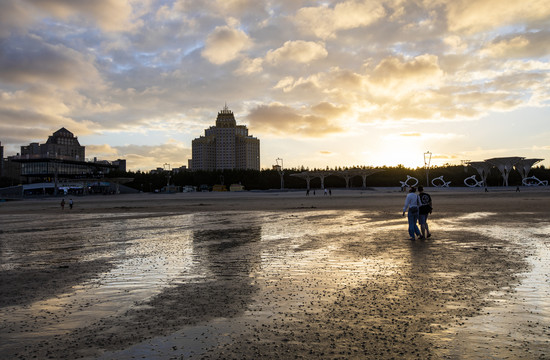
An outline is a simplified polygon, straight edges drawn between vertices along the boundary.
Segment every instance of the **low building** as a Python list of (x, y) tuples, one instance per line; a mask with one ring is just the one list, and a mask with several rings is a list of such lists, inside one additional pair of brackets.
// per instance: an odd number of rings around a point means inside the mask
[(78, 138), (74, 136), (74, 134), (63, 127), (52, 134), (44, 144), (32, 143), (26, 146), (21, 146), (21, 156), (28, 156), (32, 157), (36, 156), (47, 157), (60, 157), (83, 161), (85, 160), (85, 147), (80, 145)]
[(120, 170), (125, 171), (126, 167), (126, 162), (123, 158), (112, 162), (103, 160), (86, 161), (85, 156), (85, 147), (80, 144), (77, 137), (71, 132), (63, 127), (52, 134), (44, 144), (32, 143), (26, 146), (21, 146), (21, 154), (8, 159), (10, 164), (16, 164), (19, 168), (19, 175), (27, 180), (28, 183), (43, 181), (49, 182), (52, 181), (56, 183), (78, 179), (99, 179), (114, 171)]

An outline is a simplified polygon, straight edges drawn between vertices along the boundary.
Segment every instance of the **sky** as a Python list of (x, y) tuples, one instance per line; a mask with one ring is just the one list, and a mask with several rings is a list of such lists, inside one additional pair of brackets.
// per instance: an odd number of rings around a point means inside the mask
[(226, 105), (234, 112), (237, 123), (248, 127), (249, 134), (260, 139), (261, 168), (269, 168), (282, 158), (283, 168), (320, 168), (344, 166), (425, 166), (425, 153), (431, 154), (431, 165), (460, 164), (464, 160), (477, 161), (495, 157), (516, 156), (545, 159), (541, 164), (550, 167), (550, 3), (546, 0), (503, 1), (499, 0), (389, 0), (385, 1), (233, 0), (0, 0), (0, 139), (6, 157), (20, 152), (20, 146), (35, 142), (44, 143), (53, 132), (63, 127), (74, 133), (86, 148), (86, 157), (110, 160), (125, 158), (129, 170), (147, 171), (159, 167), (188, 165), (192, 140), (214, 125), (217, 114)]

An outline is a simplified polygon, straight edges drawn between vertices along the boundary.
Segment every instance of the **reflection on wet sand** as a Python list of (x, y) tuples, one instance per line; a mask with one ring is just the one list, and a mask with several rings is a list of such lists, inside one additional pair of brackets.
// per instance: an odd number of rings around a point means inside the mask
[[(521, 236), (518, 231), (510, 231), (492, 214), (434, 220), (431, 224), (434, 239), (412, 242), (407, 239), (404, 220), (378, 211), (305, 211), (289, 212), (211, 212), (188, 214), (77, 214), (70, 221), (44, 217), (35, 223), (13, 216), (11, 230), (1, 235), (2, 289), (11, 291), (1, 299), (0, 352), (10, 357), (97, 358), (112, 359), (190, 357), (211, 358), (270, 358), (274, 357), (333, 358), (384, 358), (401, 357), (434, 358), (456, 355), (459, 350), (468, 357), (468, 350), (458, 344), (467, 344), (471, 336), (480, 336), (476, 319), (486, 311), (502, 318), (502, 304), (511, 304), (509, 297), (494, 295), (515, 290), (529, 292), (530, 279), (536, 279), (538, 291), (527, 302), (518, 299), (515, 308), (538, 302), (532, 310), (543, 329), (549, 323), (547, 266), (533, 258), (530, 266), (517, 241), (528, 244), (539, 259), (548, 259), (548, 224), (541, 220), (540, 226), (528, 223), (534, 230)], [(516, 354), (540, 355), (548, 343), (539, 329), (531, 354), (518, 348)], [(494, 225), (468, 230), (464, 225), (481, 218)], [(480, 337), (487, 343), (505, 320)]]

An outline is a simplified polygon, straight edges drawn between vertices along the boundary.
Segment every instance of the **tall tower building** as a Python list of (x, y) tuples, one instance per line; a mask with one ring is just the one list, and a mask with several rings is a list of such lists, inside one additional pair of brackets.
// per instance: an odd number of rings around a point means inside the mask
[(243, 125), (237, 125), (233, 112), (225, 106), (218, 114), (215, 126), (205, 130), (205, 135), (192, 141), (192, 153), (191, 170), (198, 170), (248, 169), (260, 170), (260, 143), (259, 139), (248, 135), (248, 129)]

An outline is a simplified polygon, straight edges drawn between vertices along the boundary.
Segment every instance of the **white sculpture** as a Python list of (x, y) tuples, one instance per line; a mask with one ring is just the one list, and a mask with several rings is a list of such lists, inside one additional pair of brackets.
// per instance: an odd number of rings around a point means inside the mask
[(534, 176), (529, 177), (525, 178), (522, 180), (522, 184), (525, 186), (548, 186), (548, 180), (545, 180), (543, 181)]
[[(403, 186), (408, 187), (417, 186), (418, 182), (418, 179), (409, 175), (407, 175), (407, 179), (404, 181), (400, 181), (400, 183), (402, 184), (402, 188)], [(414, 184), (409, 184), (407, 183), (411, 180), (415, 181)]]
[[(472, 175), (464, 180), (464, 184), (468, 187), (482, 187), (484, 183), (483, 182), (482, 180), (478, 181), (476, 178), (476, 175)], [(470, 180), (474, 182), (472, 183), (467, 181), (469, 181)]]
[[(434, 187), (449, 187), (449, 185), (451, 182), (452, 181), (446, 182), (443, 178), (443, 176), (439, 176), (441, 177), (434, 178), (431, 182)], [(436, 181), (441, 181), (441, 183), (440, 184), (436, 184)]]

